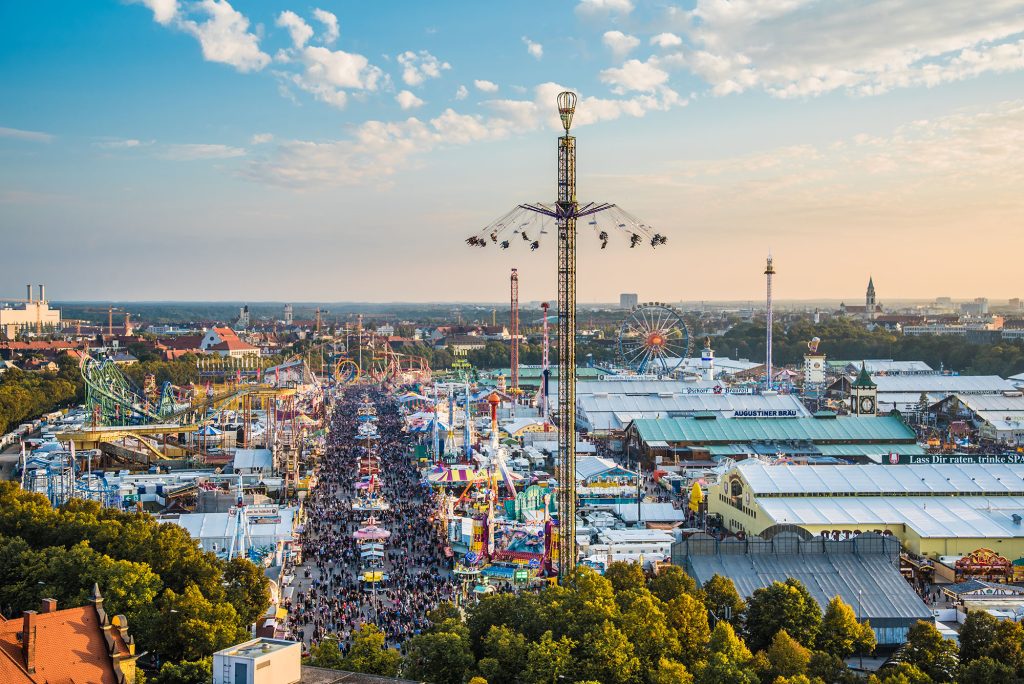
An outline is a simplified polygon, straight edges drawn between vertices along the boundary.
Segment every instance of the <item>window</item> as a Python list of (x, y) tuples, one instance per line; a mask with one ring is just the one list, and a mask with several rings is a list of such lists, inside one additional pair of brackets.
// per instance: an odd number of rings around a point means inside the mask
[(234, 684), (248, 684), (248, 665), (245, 663), (235, 663), (234, 672)]

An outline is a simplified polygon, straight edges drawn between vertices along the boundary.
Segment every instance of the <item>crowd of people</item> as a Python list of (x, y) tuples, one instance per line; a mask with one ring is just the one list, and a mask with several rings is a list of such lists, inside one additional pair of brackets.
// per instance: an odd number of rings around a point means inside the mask
[[(386, 635), (389, 645), (398, 646), (427, 626), (426, 614), (442, 602), (453, 600), (460, 589), (444, 556), (444, 541), (432, 518), (437, 506), (432, 491), (422, 485), (396, 403), (377, 388), (355, 387), (343, 389), (335, 398), (326, 454), (316, 468), (316, 485), (306, 501), (306, 523), (302, 534), (303, 564), (297, 568), (299, 588), (290, 607), (290, 636), (311, 645), (331, 635), (346, 650), (361, 623), (375, 623)], [(378, 525), (391, 532), (387, 540), (383, 582), (364, 582), (359, 542), (352, 535), (367, 523), (372, 513)], [(377, 455), (381, 471), (375, 484), (381, 498), (389, 508), (372, 512), (352, 509), (359, 492), (360, 458)], [(368, 399), (376, 408), (377, 439), (369, 440), (357, 436), (357, 411)]]

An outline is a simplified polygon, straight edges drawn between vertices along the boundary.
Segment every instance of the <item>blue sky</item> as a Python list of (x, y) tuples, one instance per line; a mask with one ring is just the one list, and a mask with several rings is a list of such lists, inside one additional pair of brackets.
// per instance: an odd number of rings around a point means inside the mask
[(56, 299), (504, 300), (510, 266), (518, 266), (524, 299), (551, 298), (555, 288), (553, 243), (536, 252), (469, 249), (462, 240), (518, 202), (553, 199), (556, 124), (554, 94), (566, 87), (581, 93), (574, 130), (579, 139), (579, 197), (617, 202), (670, 237), (659, 250), (630, 250), (619, 241), (602, 252), (590, 235), (580, 245), (580, 300), (608, 301), (629, 290), (646, 299), (760, 299), (763, 255), (774, 253), (783, 298), (860, 297), (870, 272), (880, 297), (1018, 296), (1024, 217), (1024, 1), (965, 3), (960, 0), (706, 0), (684, 3), (605, 0), (500, 3), (171, 0), (0, 3), (0, 247), (8, 256), (0, 273), (0, 294), (18, 296), (26, 282), (45, 282)]

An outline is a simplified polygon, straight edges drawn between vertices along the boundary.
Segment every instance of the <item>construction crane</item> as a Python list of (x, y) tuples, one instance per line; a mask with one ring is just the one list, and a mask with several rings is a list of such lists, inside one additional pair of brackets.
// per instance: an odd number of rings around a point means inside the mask
[(518, 295), (519, 285), (517, 268), (512, 268), (510, 280), (511, 301), (510, 306), (510, 328), (511, 340), (510, 363), (510, 392), (515, 396), (519, 390), (519, 299)]
[(554, 203), (520, 204), (466, 240), (468, 245), (482, 248), (492, 244), (507, 250), (517, 235), (535, 252), (554, 223), (558, 244), (557, 268), (558, 280), (558, 461), (555, 466), (558, 485), (558, 576), (563, 579), (575, 568), (577, 557), (575, 522), (577, 501), (575, 472), (576, 452), (576, 257), (577, 220), (587, 219), (603, 249), (607, 247), (610, 233), (615, 232), (628, 236), (630, 249), (647, 241), (652, 248), (665, 244), (668, 239), (616, 205), (602, 202), (578, 202), (576, 195), (576, 152), (575, 137), (569, 135), (577, 101), (576, 93), (565, 91), (557, 95), (557, 106), (565, 135), (558, 138), (557, 198)]

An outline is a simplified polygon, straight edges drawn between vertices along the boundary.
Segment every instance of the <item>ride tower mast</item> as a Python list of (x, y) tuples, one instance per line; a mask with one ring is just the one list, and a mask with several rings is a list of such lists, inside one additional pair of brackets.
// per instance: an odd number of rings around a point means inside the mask
[(541, 305), (543, 316), (543, 321), (542, 328), (543, 332), (542, 353), (542, 372), (540, 392), (540, 403), (541, 415), (544, 421), (544, 431), (548, 432), (550, 428), (549, 393), (550, 366), (549, 363), (549, 326), (548, 317), (549, 303), (544, 301)]
[(510, 364), (510, 392), (515, 396), (519, 387), (519, 283), (517, 269), (512, 267), (510, 281), (510, 325), (511, 341)]
[(773, 265), (773, 258), (769, 252), (767, 259), (766, 270), (765, 268), (767, 294), (766, 303), (767, 310), (766, 321), (766, 367), (765, 390), (768, 391), (772, 390), (772, 352), (773, 330), (773, 313), (772, 282), (775, 271)]
[(558, 482), (558, 576), (563, 579), (575, 569), (577, 558), (575, 523), (577, 500), (575, 475), (576, 411), (576, 256), (577, 220), (586, 218), (604, 249), (608, 245), (610, 231), (628, 235), (631, 249), (647, 240), (652, 247), (666, 244), (667, 238), (614, 204), (603, 202), (578, 202), (576, 196), (576, 138), (569, 135), (577, 101), (576, 93), (565, 91), (558, 94), (556, 102), (564, 134), (558, 138), (557, 198), (554, 203), (526, 203), (518, 205), (465, 241), (471, 246), (484, 248), (491, 242), (505, 250), (511, 246), (510, 236), (518, 235), (533, 251), (540, 247), (541, 240), (553, 222), (558, 243), (557, 268), (558, 290), (558, 458), (556, 464), (556, 478)]

